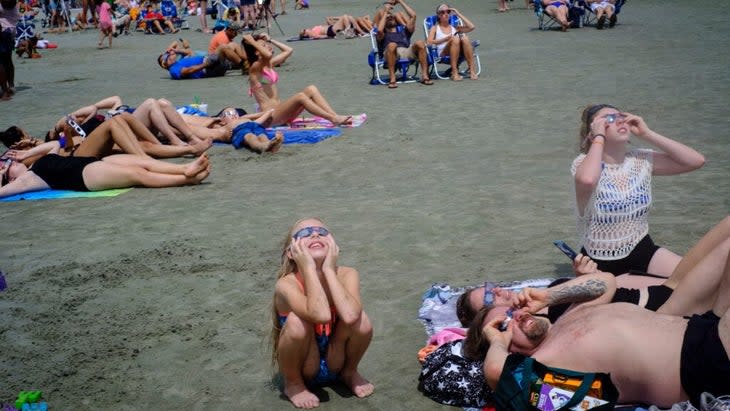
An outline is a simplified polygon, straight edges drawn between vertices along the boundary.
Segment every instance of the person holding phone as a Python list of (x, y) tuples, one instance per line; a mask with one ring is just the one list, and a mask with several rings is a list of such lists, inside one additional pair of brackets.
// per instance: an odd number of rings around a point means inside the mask
[[(684, 173), (703, 167), (705, 160), (704, 156), (692, 148), (662, 135), (649, 128), (643, 118), (607, 104), (589, 105), (582, 113), (579, 137), (580, 153), (572, 163), (571, 170), (575, 185), (576, 215), (579, 237), (583, 247), (581, 251), (597, 262), (600, 270), (618, 275), (634, 270), (646, 272), (668, 278), (682, 258), (663, 247), (656, 246), (649, 235), (648, 215), (652, 202), (651, 177)], [(655, 149), (627, 149), (632, 135), (657, 148)]]

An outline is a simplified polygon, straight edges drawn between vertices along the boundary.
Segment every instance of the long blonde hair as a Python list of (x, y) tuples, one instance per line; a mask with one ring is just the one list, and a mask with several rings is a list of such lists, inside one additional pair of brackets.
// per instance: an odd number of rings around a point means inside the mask
[[(287, 252), (290, 247), (294, 230), (302, 221), (309, 220), (316, 220), (326, 226), (326, 224), (322, 219), (315, 217), (307, 217), (297, 221), (291, 226), (282, 242), (281, 264), (276, 276), (276, 281), (291, 273), (295, 273), (299, 270), (295, 261), (289, 257)], [(281, 328), (279, 321), (279, 317), (275, 303), (275, 297), (272, 297), (271, 311), (272, 317), (272, 328), (271, 332), (272, 354), (271, 363), (273, 367), (277, 363), (278, 357), (278, 345)]]

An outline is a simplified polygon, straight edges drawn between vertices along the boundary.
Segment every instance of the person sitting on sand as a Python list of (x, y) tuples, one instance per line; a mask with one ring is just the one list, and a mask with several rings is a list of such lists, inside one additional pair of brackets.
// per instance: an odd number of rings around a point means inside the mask
[(97, 191), (138, 186), (153, 188), (171, 187), (196, 184), (201, 183), (210, 174), (210, 166), (207, 154), (203, 154), (189, 164), (175, 164), (135, 155), (125, 154), (112, 155), (100, 160), (95, 157), (64, 157), (57, 154), (48, 154), (37, 160), (30, 169), (22, 163), (9, 160), (4, 160), (0, 169), (0, 198), (18, 194), (49, 189), (81, 191)]
[[(688, 252), (668, 279), (660, 277), (634, 274), (616, 277), (617, 288), (610, 301), (611, 303), (622, 302), (634, 304), (652, 311), (669, 308), (662, 308), (682, 281), (697, 281), (705, 272), (721, 270), (724, 261), (712, 258), (712, 253), (724, 239), (730, 238), (730, 217), (726, 217), (701, 238)], [(480, 309), (487, 305), (499, 305), (516, 306), (519, 301), (519, 293), (497, 287), (487, 291), (484, 287), (475, 287), (460, 295), (456, 304), (457, 317), (464, 327), (468, 327)], [(597, 264), (587, 256), (578, 253), (573, 264), (574, 270), (577, 277), (598, 271)], [(568, 305), (553, 305), (544, 313), (553, 323), (568, 309)], [(562, 278), (553, 282), (547, 290), (556, 290), (570, 285), (573, 280)]]
[(364, 34), (360, 29), (358, 24), (352, 16), (346, 14), (338, 17), (327, 17), (325, 25), (317, 25), (307, 29), (302, 29), (299, 34), (300, 39), (345, 38), (353, 38), (362, 34)]
[[(280, 77), (273, 67), (284, 63), (293, 52), (292, 48), (281, 42), (271, 39), (265, 34), (261, 34), (256, 38), (248, 34), (243, 36), (243, 43), (250, 66), (249, 71), (249, 95), (255, 98), (260, 112), (273, 110), (270, 125), (277, 126), (286, 124), (294, 120), (303, 110), (330, 121), (335, 126), (352, 124), (352, 116), (343, 116), (336, 113), (319, 91), (316, 86), (311, 85), (283, 102), (279, 99), (277, 84)], [(272, 44), (280, 49), (281, 53), (274, 55)], [(365, 114), (359, 115), (364, 121)]]
[(353, 268), (338, 265), (339, 248), (334, 238), (324, 222), (316, 218), (308, 218), (296, 222), (288, 232), (284, 241), (281, 259), (282, 263), (277, 275), (272, 308), (272, 362), (277, 365), (284, 381), (284, 393), (297, 408), (313, 408), (319, 405), (319, 398), (307, 388), (306, 383), (323, 384), (338, 380), (343, 381), (358, 398), (371, 395), (375, 387), (358, 373), (358, 366), (372, 338), (372, 325), (361, 303), (359, 273)]

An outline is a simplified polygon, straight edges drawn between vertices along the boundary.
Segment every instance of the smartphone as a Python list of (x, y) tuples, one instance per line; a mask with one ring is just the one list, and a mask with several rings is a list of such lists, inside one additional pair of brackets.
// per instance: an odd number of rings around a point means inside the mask
[(553, 242), (555, 246), (559, 249), (567, 256), (572, 260), (570, 261), (574, 261), (577, 255), (577, 254), (568, 244), (561, 240), (557, 240)]

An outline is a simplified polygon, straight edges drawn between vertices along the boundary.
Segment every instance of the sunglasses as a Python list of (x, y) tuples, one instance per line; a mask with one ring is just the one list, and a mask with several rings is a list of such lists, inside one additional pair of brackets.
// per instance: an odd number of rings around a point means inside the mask
[(483, 305), (485, 306), (492, 305), (494, 302), (494, 287), (495, 289), (494, 283), (490, 282), (485, 282), (484, 286), (484, 290)]
[(292, 236), (295, 240), (298, 239), (312, 236), (315, 232), (321, 236), (325, 236), (329, 235), (329, 231), (323, 227), (318, 227), (305, 227), (298, 231)]
[(505, 314), (507, 318), (500, 324), (499, 330), (502, 331), (506, 331), (509, 323), (513, 318), (514, 309), (512, 308), (511, 308), (507, 310)]
[(13, 160), (9, 158), (2, 158), (4, 159), (0, 159), (1, 160), (5, 162), (5, 170), (0, 178), (0, 185), (3, 186), (7, 185), (9, 181), (9, 171)]
[(628, 117), (624, 114), (620, 113), (611, 113), (613, 114), (608, 114), (602, 117), (606, 119), (606, 123), (608, 124), (612, 124), (616, 122), (618, 120), (622, 120)]
[(234, 109), (230, 109), (223, 112), (220, 115), (221, 118), (239, 118), (239, 116), (238, 112)]
[(440, 10), (439, 9), (438, 14), (450, 14), (450, 10)]
[(86, 137), (86, 133), (76, 121), (69, 115), (67, 115), (66, 118), (66, 123), (74, 129), (78, 135), (84, 138)]

